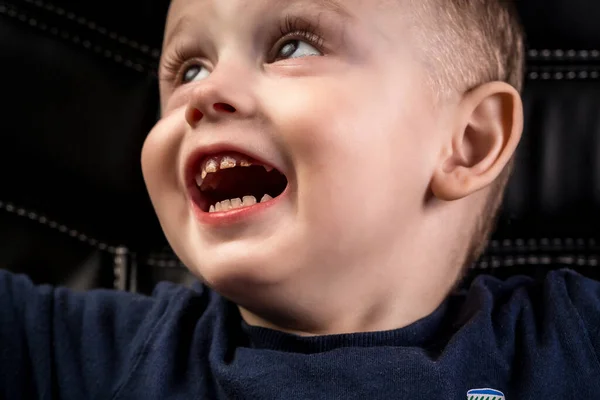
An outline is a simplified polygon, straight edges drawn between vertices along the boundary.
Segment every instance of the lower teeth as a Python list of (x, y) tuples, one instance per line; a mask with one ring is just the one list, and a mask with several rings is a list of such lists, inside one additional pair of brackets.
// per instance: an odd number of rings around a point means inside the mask
[[(242, 199), (238, 198), (227, 200), (222, 201), (210, 206), (209, 213), (219, 212), (224, 212), (236, 209), (253, 206), (258, 203), (254, 196), (246, 196)], [(266, 194), (261, 199), (260, 203), (264, 203), (273, 199), (270, 195)]]

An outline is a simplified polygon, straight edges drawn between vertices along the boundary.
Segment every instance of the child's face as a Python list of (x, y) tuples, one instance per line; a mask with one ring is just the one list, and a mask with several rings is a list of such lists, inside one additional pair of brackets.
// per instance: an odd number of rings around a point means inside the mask
[[(174, 0), (169, 17), (162, 65), (173, 64), (174, 53), (182, 53), (187, 57), (174, 80), (164, 68), (161, 72), (162, 119), (148, 136), (141, 159), (148, 189), (165, 233), (174, 250), (191, 271), (242, 305), (250, 304), (261, 294), (299, 299), (309, 291), (322, 297), (378, 279), (377, 268), (393, 263), (408, 270), (401, 260), (404, 254), (415, 253), (413, 238), (423, 234), (419, 223), (430, 180), (439, 157), (440, 123), (425, 83), (425, 74), (399, 7), (394, 2), (351, 0), (336, 1), (254, 0)], [(192, 199), (199, 194), (186, 167), (199, 156), (230, 149), (268, 163), (286, 176), (288, 185), (284, 193), (268, 203), (245, 209), (210, 214), (202, 210)], [(186, 76), (188, 83), (181, 83), (180, 76)]]

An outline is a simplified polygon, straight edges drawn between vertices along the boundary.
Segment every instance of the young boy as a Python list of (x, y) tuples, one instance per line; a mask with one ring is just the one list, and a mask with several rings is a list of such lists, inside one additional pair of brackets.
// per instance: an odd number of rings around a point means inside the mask
[(543, 283), (517, 276), (504, 282), (488, 277), (478, 277), (467, 293), (452, 293), (463, 272), (480, 253), (491, 228), (522, 131), (523, 117), (519, 92), (523, 73), (523, 37), (512, 6), (503, 0), (174, 0), (168, 18), (160, 76), (162, 119), (150, 133), (143, 149), (142, 164), (148, 190), (167, 238), (179, 257), (205, 284), (192, 290), (162, 283), (151, 297), (103, 291), (82, 294), (46, 287), (35, 288), (26, 278), (0, 274), (0, 397), (11, 399), (169, 399), (544, 399), (595, 398), (600, 388), (599, 284), (569, 271), (550, 272)]

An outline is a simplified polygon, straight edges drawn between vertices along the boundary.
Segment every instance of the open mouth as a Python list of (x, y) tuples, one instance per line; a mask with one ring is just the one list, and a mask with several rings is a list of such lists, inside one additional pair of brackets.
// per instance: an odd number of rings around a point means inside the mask
[(195, 176), (195, 187), (193, 199), (201, 211), (209, 213), (224, 212), (250, 207), (273, 200), (284, 192), (288, 184), (287, 178), (276, 169), (238, 153), (231, 152), (208, 156), (200, 160)]

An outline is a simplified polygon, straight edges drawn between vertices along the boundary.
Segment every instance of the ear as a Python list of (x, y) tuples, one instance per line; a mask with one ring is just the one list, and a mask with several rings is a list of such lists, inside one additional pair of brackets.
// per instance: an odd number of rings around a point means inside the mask
[(433, 194), (441, 200), (450, 201), (463, 198), (490, 185), (501, 173), (512, 157), (519, 143), (523, 129), (523, 107), (521, 97), (515, 88), (505, 82), (492, 82), (480, 86), (464, 95), (458, 106), (453, 132), (448, 143), (441, 153), (440, 160), (432, 178), (431, 187)]

